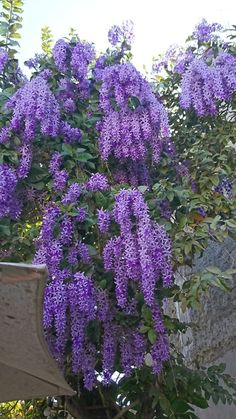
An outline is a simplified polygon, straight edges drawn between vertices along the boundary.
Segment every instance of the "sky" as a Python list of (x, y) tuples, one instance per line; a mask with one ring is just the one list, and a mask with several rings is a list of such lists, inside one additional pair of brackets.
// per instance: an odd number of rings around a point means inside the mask
[(94, 43), (99, 52), (108, 47), (107, 32), (112, 25), (119, 24), (124, 20), (131, 19), (134, 23), (135, 39), (133, 50), (135, 64), (141, 69), (144, 64), (150, 68), (153, 55), (156, 57), (165, 51), (170, 44), (182, 44), (186, 38), (192, 31), (194, 26), (204, 17), (211, 23), (218, 22), (225, 25), (236, 24), (236, 0), (230, 0), (132, 0), (25, 0), (20, 58), (21, 63), (41, 51), (40, 31), (43, 26), (47, 25), (51, 28), (55, 40), (67, 36), (71, 27), (75, 28), (80, 37)]

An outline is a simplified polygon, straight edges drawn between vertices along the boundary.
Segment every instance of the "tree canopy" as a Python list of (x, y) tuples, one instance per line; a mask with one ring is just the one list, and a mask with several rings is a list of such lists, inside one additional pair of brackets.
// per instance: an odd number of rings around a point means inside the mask
[(181, 285), (175, 284), (175, 273), (183, 266), (192, 266), (197, 256), (201, 256), (211, 240), (222, 242), (228, 236), (235, 238), (236, 225), (235, 182), (236, 121), (235, 116), (236, 67), (235, 26), (227, 31), (216, 23), (209, 24), (204, 20), (197, 25), (183, 47), (174, 46), (154, 62), (152, 75), (143, 76), (132, 63), (133, 24), (129, 21), (111, 28), (108, 34), (110, 46), (104, 53), (98, 54), (94, 45), (83, 40), (72, 30), (68, 37), (57, 41), (52, 48), (52, 36), (49, 27), (42, 29), (42, 52), (25, 63), (31, 70), (30, 80), (24, 76), (15, 57), (21, 24), (22, 0), (2, 0), (0, 55), (0, 149), (0, 207), (1, 261), (47, 263), (49, 280), (45, 293), (43, 322), (48, 345), (70, 384), (77, 392), (76, 397), (25, 402), (22, 408), (26, 417), (66, 417), (67, 410), (76, 418), (196, 418), (194, 406), (207, 408), (209, 400), (236, 403), (236, 383), (224, 370), (224, 364), (208, 368), (194, 364), (188, 367), (174, 337), (189, 327), (164, 309), (167, 304), (178, 303), (182, 310), (201, 310), (201, 297), (213, 286), (229, 292), (234, 268), (222, 272), (214, 266), (193, 275)]

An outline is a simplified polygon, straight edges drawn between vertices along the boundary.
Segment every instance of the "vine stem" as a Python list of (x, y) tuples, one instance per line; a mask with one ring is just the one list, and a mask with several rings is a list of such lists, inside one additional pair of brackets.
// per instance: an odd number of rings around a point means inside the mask
[[(10, 26), (12, 18), (13, 10), (13, 4), (14, 0), (11, 0), (10, 3), (9, 19), (8, 21), (9, 25)], [(7, 31), (5, 40), (6, 46), (6, 50), (8, 50), (8, 45), (7, 47), (9, 35), (9, 28), (8, 31)]]
[(122, 409), (121, 410), (113, 419), (118, 419), (123, 417), (126, 412), (127, 412), (134, 407), (139, 403), (139, 400), (136, 400), (129, 405)]

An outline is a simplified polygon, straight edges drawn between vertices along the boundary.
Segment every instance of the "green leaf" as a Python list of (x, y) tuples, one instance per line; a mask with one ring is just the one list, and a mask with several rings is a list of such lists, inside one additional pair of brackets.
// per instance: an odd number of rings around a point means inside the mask
[(156, 333), (153, 329), (149, 329), (148, 334), (148, 338), (151, 344), (154, 344), (155, 343), (157, 338)]
[(192, 410), (192, 408), (188, 403), (183, 400), (175, 399), (171, 404), (172, 409), (177, 413), (183, 413), (189, 411), (187, 410)]
[(107, 283), (108, 282), (104, 279), (100, 282), (99, 283), (99, 284), (102, 289), (106, 289)]
[(170, 414), (171, 412), (171, 405), (169, 401), (165, 396), (165, 395), (161, 393), (159, 397), (159, 402), (162, 409), (165, 413)]
[(144, 318), (146, 321), (146, 322), (150, 323), (152, 320), (152, 315), (151, 311), (147, 306), (143, 305), (142, 308), (142, 314)]
[(35, 189), (40, 191), (44, 189), (45, 185), (44, 182), (40, 182), (36, 183), (33, 185)]
[(206, 270), (214, 274), (219, 275), (221, 274), (221, 270), (215, 266), (210, 266), (206, 268)]
[(194, 405), (203, 409), (207, 409), (205, 408), (209, 407), (207, 400), (200, 396), (196, 395), (193, 394), (191, 397), (191, 404), (195, 404)]
[(236, 221), (232, 219), (230, 220), (226, 220), (226, 223), (229, 227), (236, 228)]
[(77, 161), (82, 162), (87, 162), (89, 160), (95, 158), (89, 153), (85, 153), (81, 154), (78, 154), (78, 156), (76, 158)]
[(148, 331), (149, 331), (150, 327), (148, 326), (143, 325), (140, 327), (140, 331), (143, 335), (144, 334)]

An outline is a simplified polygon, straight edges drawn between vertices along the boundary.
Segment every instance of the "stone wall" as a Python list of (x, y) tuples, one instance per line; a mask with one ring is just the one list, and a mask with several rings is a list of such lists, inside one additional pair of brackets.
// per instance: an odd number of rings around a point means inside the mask
[[(236, 379), (236, 275), (232, 283), (232, 291), (228, 292), (221, 291), (219, 288), (212, 287), (208, 296), (204, 296), (202, 300), (203, 311), (189, 311), (182, 313), (179, 305), (176, 305), (176, 312), (178, 317), (181, 321), (193, 323), (193, 327), (180, 336), (182, 350), (188, 363), (192, 364), (195, 360), (202, 365), (208, 365), (214, 363), (226, 362), (226, 371)], [(204, 270), (209, 266), (216, 266), (223, 271), (232, 268), (236, 268), (236, 242), (228, 238), (223, 244), (212, 242), (201, 258), (197, 259), (193, 269), (187, 268), (182, 268), (180, 272), (176, 274), (176, 281), (181, 284), (190, 272), (198, 272)], [(199, 410), (197, 413), (200, 419), (236, 419), (236, 406), (214, 405), (206, 410)]]

